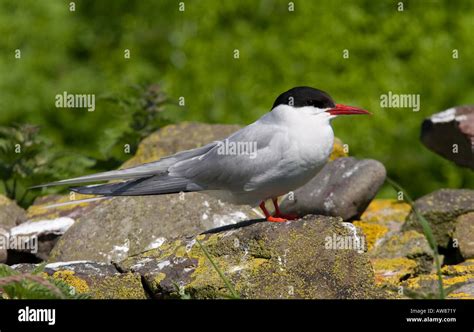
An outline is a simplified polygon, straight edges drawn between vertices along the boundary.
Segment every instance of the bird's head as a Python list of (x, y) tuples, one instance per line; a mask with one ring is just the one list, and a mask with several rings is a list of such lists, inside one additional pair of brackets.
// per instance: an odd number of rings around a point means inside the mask
[(334, 103), (333, 99), (324, 91), (309, 87), (295, 87), (281, 94), (274, 102), (272, 109), (276, 109), (278, 107), (283, 108), (287, 111), (296, 111), (305, 116), (309, 115), (327, 121), (340, 115), (363, 114), (371, 114), (367, 111), (356, 107)]

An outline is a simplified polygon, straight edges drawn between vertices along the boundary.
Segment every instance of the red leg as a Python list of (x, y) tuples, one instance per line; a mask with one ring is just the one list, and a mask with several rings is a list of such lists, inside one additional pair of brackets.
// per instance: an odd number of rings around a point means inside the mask
[(267, 221), (272, 222), (286, 222), (287, 220), (282, 218), (271, 216), (269, 212), (268, 211), (265, 206), (265, 202), (263, 200), (259, 206), (263, 212)]
[(274, 205), (275, 209), (275, 217), (283, 218), (287, 220), (293, 220), (298, 219), (298, 216), (295, 214), (282, 214), (279, 208), (277, 198), (273, 198), (272, 201)]

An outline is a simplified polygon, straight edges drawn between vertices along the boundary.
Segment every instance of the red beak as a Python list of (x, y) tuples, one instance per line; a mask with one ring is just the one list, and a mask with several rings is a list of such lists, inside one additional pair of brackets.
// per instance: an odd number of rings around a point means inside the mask
[(341, 104), (336, 104), (336, 107), (333, 108), (326, 111), (332, 115), (341, 115), (360, 114), (366, 114), (370, 115), (371, 113), (365, 110), (355, 107), (345, 105)]

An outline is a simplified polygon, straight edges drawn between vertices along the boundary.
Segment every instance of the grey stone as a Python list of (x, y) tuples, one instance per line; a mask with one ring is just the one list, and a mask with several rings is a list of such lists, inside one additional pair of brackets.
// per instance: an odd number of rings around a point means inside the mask
[(295, 213), (301, 216), (309, 214), (317, 214), (333, 216), (339, 216), (346, 220), (350, 220), (359, 217), (364, 211), (370, 202), (375, 196), (378, 190), (385, 181), (386, 173), (385, 167), (379, 161), (367, 159), (361, 160), (351, 157), (339, 158), (329, 163), (308, 183), (294, 191), (293, 195), (289, 194), (281, 204), (281, 210), (285, 213)]
[[(458, 216), (474, 211), (474, 190), (464, 189), (442, 189), (421, 197), (414, 202), (414, 207), (419, 214), (425, 218), (430, 225), (435, 239), (438, 245), (444, 248), (448, 248), (448, 246), (453, 237), (456, 226), (456, 220)], [(414, 212), (412, 211), (403, 226), (403, 230), (414, 229), (422, 233), (422, 228)]]
[[(232, 295), (230, 290), (211, 263), (210, 258), (225, 276), (240, 298), (263, 299), (275, 298), (348, 299), (373, 298), (379, 295), (374, 283), (374, 273), (366, 253), (357, 246), (342, 248), (335, 243), (332, 247), (330, 239), (350, 239), (352, 244), (362, 239), (353, 224), (342, 222), (341, 218), (321, 216), (308, 216), (303, 219), (281, 223), (257, 222), (244, 222), (239, 225), (224, 227), (211, 233), (190, 238), (181, 237), (173, 241), (164, 242), (160, 247), (126, 259), (117, 265), (121, 271), (140, 273), (152, 296), (156, 298), (182, 297), (201, 298), (220, 298)], [(209, 259), (202, 248), (209, 254)]]
[(257, 218), (257, 214), (248, 206), (236, 206), (221, 202), (216, 199), (200, 193), (185, 193), (168, 195), (136, 197), (118, 197), (103, 201), (93, 209), (84, 213), (59, 240), (50, 255), (48, 262), (76, 260), (92, 260), (100, 262), (107, 262), (121, 260), (129, 256), (157, 246), (165, 240), (173, 237), (185, 235), (194, 235), (209, 229), (234, 223), (239, 221)]

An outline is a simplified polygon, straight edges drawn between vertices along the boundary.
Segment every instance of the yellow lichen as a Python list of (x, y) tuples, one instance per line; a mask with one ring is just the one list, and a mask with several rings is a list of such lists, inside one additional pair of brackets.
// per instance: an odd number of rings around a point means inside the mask
[(369, 205), (361, 217), (361, 221), (374, 222), (393, 221), (401, 223), (404, 222), (411, 210), (411, 206), (405, 202), (392, 199), (374, 199)]
[(348, 155), (346, 152), (346, 150), (341, 140), (337, 138), (335, 138), (333, 148), (333, 150), (329, 158), (330, 161), (343, 157), (347, 157)]
[(29, 207), (27, 211), (27, 219), (34, 219), (35, 217), (42, 216), (46, 215), (51, 218), (58, 217), (61, 211), (67, 211), (75, 209), (78, 207), (83, 207), (88, 206), (91, 202), (83, 202), (79, 203), (60, 206), (57, 206), (53, 208), (48, 208), (48, 206), (55, 204), (65, 203), (72, 202), (94, 197), (96, 196), (90, 195), (86, 195), (75, 193), (74, 196), (74, 200), (71, 200), (71, 196), (69, 195), (60, 196), (54, 199), (48, 201), (43, 204), (34, 204)]
[(166, 278), (166, 274), (162, 272), (158, 272), (154, 277), (154, 281), (157, 285), (158, 284)]
[(460, 276), (468, 274), (474, 274), (474, 265), (446, 265), (441, 270), (444, 275), (449, 276)]
[(414, 275), (417, 265), (415, 261), (404, 257), (397, 257), (399, 258), (381, 259), (371, 259), (375, 274), (375, 279), (376, 283), (381, 284), (385, 283), (392, 284), (398, 284), (401, 280), (407, 276)]
[(353, 222), (354, 225), (361, 228), (366, 238), (367, 247), (369, 251), (372, 250), (377, 241), (381, 238), (388, 232), (388, 228), (384, 226), (373, 223), (371, 223), (360, 221), (357, 221)]
[(459, 283), (463, 283), (474, 280), (474, 276), (473, 274), (469, 274), (469, 275), (458, 276), (446, 278), (443, 278), (443, 282), (445, 286), (451, 286)]
[(459, 299), (474, 299), (474, 295), (462, 292), (459, 292), (455, 293), (451, 293), (447, 296), (448, 298)]
[(86, 281), (74, 275), (76, 273), (73, 271), (68, 270), (64, 270), (62, 271), (56, 271), (52, 276), (53, 278), (62, 280), (75, 289), (77, 293), (86, 293), (89, 291), (89, 287)]

